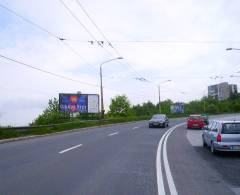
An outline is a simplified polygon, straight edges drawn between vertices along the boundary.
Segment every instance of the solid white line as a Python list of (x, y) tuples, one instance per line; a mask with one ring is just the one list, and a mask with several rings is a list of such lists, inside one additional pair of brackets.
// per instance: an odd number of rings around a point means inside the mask
[(168, 138), (172, 131), (173, 131), (179, 126), (176, 126), (170, 130), (166, 136), (166, 137), (163, 144), (163, 158), (165, 170), (168, 183), (168, 184), (170, 191), (171, 195), (178, 195), (178, 193), (175, 186), (173, 178), (171, 172), (168, 159), (167, 154), (167, 146), (166, 148)]
[(166, 193), (165, 194), (165, 189), (163, 179), (163, 175), (161, 163), (161, 158), (162, 144), (164, 139), (166, 135), (170, 129), (164, 133), (159, 142), (159, 143), (157, 151), (156, 163), (157, 177), (158, 194), (159, 195), (165, 195)]
[[(164, 147), (163, 149), (163, 153), (165, 149), (165, 153), (167, 154), (166, 146), (165, 146), (167, 142), (167, 139), (171, 132), (177, 128), (178, 127), (184, 124), (185, 123), (181, 123), (181, 124), (176, 125), (173, 127), (169, 129), (164, 133), (159, 142), (159, 143), (157, 151), (156, 163), (157, 177), (158, 195), (164, 195), (166, 194), (163, 179), (163, 174), (161, 162), (161, 157), (162, 147)], [(164, 159), (164, 155), (163, 154), (163, 159), (166, 173), (167, 179), (167, 185), (169, 186), (171, 194), (172, 194), (174, 188), (171, 191), (172, 186), (176, 187), (175, 186), (173, 180), (169, 180), (170, 176), (172, 179), (172, 177), (169, 165), (168, 160), (166, 155)], [(167, 159), (167, 162), (168, 164), (165, 165), (166, 161), (165, 159)], [(176, 189), (177, 188), (175, 188), (175, 192), (177, 192)]]
[(81, 144), (74, 146), (70, 148), (63, 150), (59, 152), (61, 154), (69, 151), (77, 148), (82, 146), (82, 144)]
[(133, 127), (132, 130), (138, 129), (140, 127), (135, 126), (137, 127)]
[(118, 134), (118, 132), (113, 133), (107, 135), (109, 136), (112, 136)]

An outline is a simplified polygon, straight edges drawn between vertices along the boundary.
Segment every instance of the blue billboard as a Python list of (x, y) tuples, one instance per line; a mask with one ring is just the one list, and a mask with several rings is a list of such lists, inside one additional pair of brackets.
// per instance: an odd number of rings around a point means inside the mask
[(59, 106), (60, 112), (69, 112), (74, 113), (72, 112), (88, 113), (88, 95), (84, 94), (61, 94), (60, 92), (59, 97)]
[(171, 106), (171, 113), (179, 114), (184, 113), (184, 103), (176, 103), (172, 105)]

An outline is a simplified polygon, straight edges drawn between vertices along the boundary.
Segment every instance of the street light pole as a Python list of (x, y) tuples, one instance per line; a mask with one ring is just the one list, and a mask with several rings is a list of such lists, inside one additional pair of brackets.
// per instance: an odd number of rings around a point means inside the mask
[(101, 119), (105, 118), (104, 117), (104, 111), (105, 113), (104, 107), (103, 92), (102, 76), (102, 68), (103, 64), (105, 64), (112, 61), (120, 59), (123, 59), (123, 57), (117, 57), (119, 58), (115, 58), (102, 62), (100, 65), (100, 86), (101, 100)]
[(158, 87), (159, 101), (159, 113), (161, 113), (161, 108), (160, 101), (161, 103), (160, 96), (160, 85), (159, 83)]
[(166, 83), (166, 82), (170, 82), (172, 80), (167, 80), (159, 84), (158, 85), (158, 89), (159, 103), (159, 113), (161, 113), (161, 104), (160, 91), (160, 85)]

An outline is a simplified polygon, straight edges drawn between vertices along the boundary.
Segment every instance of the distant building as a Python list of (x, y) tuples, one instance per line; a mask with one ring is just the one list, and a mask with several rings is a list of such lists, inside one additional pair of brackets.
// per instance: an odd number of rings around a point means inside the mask
[(233, 84), (228, 84), (227, 82), (223, 82), (215, 85), (208, 86), (208, 96), (221, 101), (221, 100), (225, 100), (229, 98), (232, 95), (237, 93), (237, 85)]
[(237, 86), (236, 84), (231, 84), (229, 85), (230, 91), (230, 96), (238, 93)]

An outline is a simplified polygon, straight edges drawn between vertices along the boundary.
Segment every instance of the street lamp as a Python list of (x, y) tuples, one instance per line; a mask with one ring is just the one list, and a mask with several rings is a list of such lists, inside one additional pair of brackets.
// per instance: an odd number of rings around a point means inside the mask
[(123, 59), (123, 57), (119, 57), (115, 58), (105, 61), (100, 64), (100, 85), (101, 99), (101, 119), (105, 118), (104, 117), (104, 113), (105, 111), (104, 109), (103, 96), (103, 92), (102, 77), (102, 66), (107, 63), (115, 60)]
[(240, 50), (239, 48), (226, 48), (227, 51), (234, 50)]
[(166, 83), (166, 82), (170, 82), (172, 80), (168, 80), (164, 81), (158, 84), (158, 88), (159, 102), (159, 113), (161, 113), (161, 105), (160, 92), (160, 85)]

